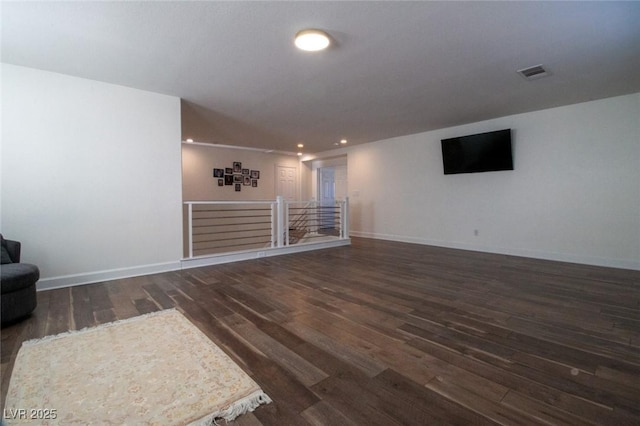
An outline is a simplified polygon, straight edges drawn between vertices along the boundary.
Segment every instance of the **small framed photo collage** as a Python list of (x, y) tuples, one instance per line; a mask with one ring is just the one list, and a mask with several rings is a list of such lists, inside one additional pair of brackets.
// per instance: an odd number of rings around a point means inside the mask
[(236, 192), (240, 192), (243, 186), (257, 188), (260, 177), (260, 170), (252, 170), (248, 168), (242, 168), (242, 162), (233, 162), (232, 167), (226, 168), (213, 168), (213, 175), (214, 179), (217, 179), (217, 185), (221, 187), (224, 186), (233, 186)]

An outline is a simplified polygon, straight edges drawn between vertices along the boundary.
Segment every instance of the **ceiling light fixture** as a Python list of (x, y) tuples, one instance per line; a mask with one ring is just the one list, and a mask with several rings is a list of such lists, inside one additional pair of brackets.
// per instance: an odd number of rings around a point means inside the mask
[(298, 152), (297, 155), (298, 156), (302, 156), (303, 155), (302, 152)]
[(189, 138), (185, 140), (187, 141), (185, 142), (192, 143), (195, 141), (193, 139)]
[(344, 145), (345, 144), (347, 144), (347, 140), (345, 139), (343, 139), (339, 142)]
[(298, 143), (297, 146), (298, 148), (302, 148), (305, 146), (301, 143)]
[(314, 29), (307, 29), (298, 32), (295, 37), (295, 44), (299, 49), (307, 51), (319, 51), (324, 49), (328, 47), (330, 43), (329, 36), (324, 32), (320, 30)]

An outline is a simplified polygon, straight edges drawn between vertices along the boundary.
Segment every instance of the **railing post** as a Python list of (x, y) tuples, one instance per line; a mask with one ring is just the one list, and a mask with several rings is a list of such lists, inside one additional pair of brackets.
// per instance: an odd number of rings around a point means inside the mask
[(277, 196), (276, 200), (277, 204), (277, 247), (283, 247), (283, 241), (284, 233), (283, 235), (284, 227), (284, 198), (281, 196)]
[(285, 208), (284, 221), (284, 231), (285, 229), (284, 238), (284, 245), (286, 246), (290, 245), (290, 237), (289, 233), (290, 229), (290, 220), (289, 203), (285, 201), (284, 204)]
[(277, 202), (272, 202), (271, 205), (271, 234), (272, 232), (271, 239), (271, 248), (272, 248), (276, 247), (277, 241), (278, 229), (277, 231), (278, 225), (277, 220)]
[(342, 213), (342, 238), (349, 238), (349, 197), (347, 196), (344, 200), (343, 204)]
[(193, 258), (193, 205), (192, 203), (188, 203), (188, 240), (189, 258)]
[(309, 227), (312, 234), (316, 235), (318, 234), (319, 222), (320, 218), (318, 210), (318, 203), (314, 198), (311, 203), (312, 213), (313, 217), (312, 220), (313, 226)]

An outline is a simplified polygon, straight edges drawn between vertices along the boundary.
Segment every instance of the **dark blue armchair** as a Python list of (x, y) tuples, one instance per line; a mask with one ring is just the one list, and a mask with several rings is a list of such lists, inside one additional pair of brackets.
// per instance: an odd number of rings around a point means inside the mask
[(37, 266), (32, 264), (20, 263), (21, 245), (20, 241), (5, 240), (0, 233), (1, 266), (0, 264), (0, 285), (1, 289), (0, 302), (0, 313), (2, 326), (11, 324), (29, 315), (37, 307), (36, 288), (36, 284), (40, 276), (39, 270)]

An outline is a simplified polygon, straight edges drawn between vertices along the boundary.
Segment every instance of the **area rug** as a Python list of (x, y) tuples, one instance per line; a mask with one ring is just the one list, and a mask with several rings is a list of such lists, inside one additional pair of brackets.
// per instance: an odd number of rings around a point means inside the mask
[(271, 401), (255, 382), (228, 356), (176, 309), (171, 309), (82, 330), (25, 342), (17, 355), (7, 395), (3, 418), (7, 424), (87, 425), (92, 424), (136, 425), (208, 425), (219, 419), (229, 420)]

